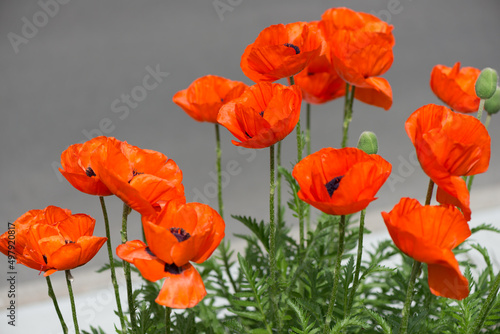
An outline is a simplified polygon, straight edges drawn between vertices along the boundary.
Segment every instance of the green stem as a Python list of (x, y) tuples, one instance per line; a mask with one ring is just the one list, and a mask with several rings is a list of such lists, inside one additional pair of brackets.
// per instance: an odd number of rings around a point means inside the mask
[(118, 315), (120, 319), (122, 331), (124, 331), (125, 327), (125, 323), (122, 309), (119, 291), (119, 287), (117, 282), (113, 254), (110, 229), (108, 216), (104, 198), (105, 197), (99, 196), (101, 206), (103, 214), (105, 226), (105, 230), (107, 239), (107, 248), (109, 261), (110, 265), (111, 279), (114, 290), (117, 307)]
[[(130, 264), (126, 261), (123, 261), (124, 273), (126, 281), (127, 292), (127, 296), (129, 309), (131, 326), (133, 331), (136, 327), (135, 308), (134, 302), (132, 284)], [(127, 222), (128, 216), (131, 210), (125, 203), (123, 203), (122, 222), (122, 227), (121, 234), (122, 244), (126, 243), (128, 239), (127, 230)]]
[[(303, 250), (304, 246), (304, 221), (303, 208), (302, 201), (299, 201), (298, 206), (299, 232), (299, 254), (301, 254)], [(302, 159), (302, 148), (303, 150), (302, 140), (301, 123), (300, 116), (296, 126), (297, 149), (297, 162), (300, 162)], [(294, 85), (294, 78), (292, 75), (290, 78), (290, 85)]]
[(349, 297), (349, 301), (345, 313), (345, 318), (349, 315), (352, 307), (355, 295), (359, 282), (359, 277), (361, 266), (363, 246), (364, 225), (365, 221), (366, 209), (363, 209), (360, 214), (360, 223), (358, 239), (358, 246), (356, 263), (355, 272), (353, 279), (353, 283), (351, 292)]
[(219, 124), (215, 124), (216, 140), (216, 149), (217, 159), (218, 191), (218, 197), (219, 213), (222, 218), (224, 218), (223, 209), (222, 187), (221, 176), (221, 150), (220, 137)]
[(324, 334), (328, 333), (330, 329), (330, 323), (332, 319), (333, 311), (337, 293), (339, 282), (341, 267), (341, 263), (344, 250), (344, 242), (345, 232), (346, 216), (342, 215), (340, 218), (339, 229), (339, 235), (337, 256), (336, 260), (333, 286), (329, 304), (324, 329)]
[(350, 123), (352, 120), (352, 114), (353, 110), (352, 109), (354, 97), (355, 86), (350, 86), (347, 82), (346, 84), (346, 88), (345, 99), (344, 110), (343, 131), (342, 148), (346, 147), (348, 143), (348, 132)]
[(484, 110), (484, 105), (486, 101), (485, 99), (480, 99), (480, 102), (477, 115), (477, 117), (481, 122), (482, 116), (482, 114)]
[(481, 330), (491, 309), (491, 308), (500, 288), (500, 272), (499, 272), (494, 283), (486, 300), (483, 304), (480, 311), (479, 315), (474, 322), (474, 326), (469, 333), (474, 334), (478, 334)]
[(63, 333), (66, 334), (68, 333), (68, 329), (61, 312), (52, 286), (51, 281), (49, 276), (47, 276), (46, 279), (47, 284), (48, 288), (48, 294), (49, 296), (52, 300), (57, 314), (63, 330)]
[(489, 113), (488, 113), (484, 124), (486, 129), (488, 129), (488, 127), (489, 127), (492, 115)]
[[(281, 183), (282, 175), (278, 168), (277, 175), (277, 211), (278, 225), (281, 225), (282, 216), (281, 197)], [(281, 141), (279, 141), (277, 145), (277, 149), (276, 156), (277, 154), (276, 160), (277, 166), (281, 166)]]
[(78, 334), (80, 333), (79, 328), (77, 317), (76, 307), (75, 304), (73, 291), (71, 282), (73, 279), (72, 274), (71, 276), (70, 270), (65, 270), (66, 280), (69, 294), (72, 311), (73, 320), (75, 328), (75, 333)]
[(408, 325), (410, 312), (410, 308), (414, 291), (415, 282), (420, 273), (421, 266), (421, 262), (414, 260), (413, 263), (412, 270), (408, 284), (407, 292), (405, 301), (404, 306), (402, 312), (402, 320), (400, 325), (399, 334), (406, 334), (408, 329)]
[(276, 258), (275, 240), (276, 236), (275, 213), (274, 202), (275, 180), (275, 168), (274, 145), (270, 145), (270, 196), (269, 200), (270, 214), (270, 237), (269, 248), (271, 283), (271, 299), (274, 313), (274, 317), (277, 323), (279, 323), (279, 315), (277, 301), (276, 302), (277, 295)]
[(171, 332), (171, 321), (170, 317), (171, 313), (171, 308), (169, 307), (165, 307), (165, 315), (166, 329), (165, 333), (168, 334), (172, 333)]
[[(305, 138), (306, 144), (306, 149), (307, 155), (308, 157), (311, 153), (311, 137), (310, 133), (311, 123), (311, 104), (307, 102), (306, 107), (306, 134)], [(310, 206), (308, 205), (309, 206), (309, 210), (307, 211), (306, 220), (306, 231), (309, 232), (311, 228), (310, 223)]]

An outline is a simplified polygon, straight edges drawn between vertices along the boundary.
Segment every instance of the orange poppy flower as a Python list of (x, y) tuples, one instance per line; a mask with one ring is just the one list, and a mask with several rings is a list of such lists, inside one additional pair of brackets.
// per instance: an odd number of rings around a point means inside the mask
[(173, 97), (173, 102), (179, 106), (190, 116), (197, 121), (202, 122), (206, 122), (217, 123), (217, 115), (221, 106), (242, 94), (242, 93), (248, 86), (242, 82), (230, 80), (222, 77), (212, 75), (208, 75), (197, 79), (186, 89), (179, 91)]
[(319, 55), (311, 59), (310, 63), (301, 72), (294, 76), (295, 84), (301, 88), (303, 99), (309, 103), (314, 104), (322, 104), (342, 96), (345, 94), (345, 83), (338, 75), (335, 69), (330, 62), (327, 55), (330, 52), (328, 46), (323, 37), (318, 25), (320, 21), (315, 21), (307, 23), (309, 30), (315, 32), (315, 36), (320, 36), (322, 40), (322, 48)]
[(382, 212), (383, 218), (393, 241), (400, 250), (417, 261), (428, 263), (428, 283), (431, 291), (434, 295), (461, 300), (469, 295), (468, 281), (461, 272), (452, 250), (468, 238), (471, 234), (468, 224), (459, 210), (451, 206), (422, 206), (416, 199), (402, 198), (398, 204), (388, 213)]
[(475, 83), (480, 73), (480, 70), (472, 67), (464, 67), (460, 69), (460, 62), (457, 62), (452, 68), (442, 65), (437, 65), (432, 69), (430, 83), (431, 88), (436, 96), (455, 111), (467, 113), (472, 113), (478, 111), (480, 101), (475, 92)]
[[(31, 210), (15, 221), (16, 239), (15, 251), (18, 262), (36, 270), (45, 271), (44, 276), (48, 276), (57, 271), (73, 269), (85, 264), (95, 256), (108, 238), (92, 236), (96, 219), (84, 214), (71, 214), (71, 211), (52, 206), (50, 206), (42, 210)], [(0, 250), (8, 256), (8, 231), (0, 237)]]
[(104, 185), (96, 174), (91, 164), (90, 157), (97, 148), (103, 145), (107, 147), (108, 143), (114, 145), (119, 145), (121, 142), (111, 137), (99, 136), (88, 141), (82, 144), (80, 143), (72, 145), (61, 154), (61, 162), (62, 168), (58, 169), (64, 177), (77, 189), (87, 194), (101, 196), (107, 196), (113, 193)]
[(285, 138), (295, 127), (300, 117), (301, 100), (302, 100), (300, 89), (296, 85), (289, 87), (279, 84), (275, 84), (267, 82), (262, 82), (248, 88), (241, 96), (223, 106), (219, 112), (217, 120), (220, 124), (227, 128), (240, 142), (232, 141), (234, 145), (250, 148), (263, 148), (268, 147)]
[(185, 202), (184, 189), (182, 183), (182, 172), (175, 162), (159, 152), (141, 149), (123, 141), (119, 146), (111, 143), (106, 147), (101, 145), (90, 158), (95, 172), (112, 193), (121, 199), (131, 208), (143, 215), (155, 215), (169, 200), (176, 199)]
[(392, 165), (376, 154), (370, 155), (359, 149), (350, 147), (341, 149), (325, 148), (304, 158), (294, 168), (292, 174), (297, 181), (300, 187), (298, 195), (301, 200), (328, 214), (335, 215), (345, 215), (354, 213), (366, 208), (371, 201), (375, 200), (375, 195), (391, 173)]
[(296, 22), (285, 25), (281, 24), (273, 25), (262, 30), (255, 41), (246, 48), (241, 58), (240, 66), (245, 75), (256, 83), (262, 81), (275, 81), (282, 78), (293, 76), (302, 70), (312, 58), (318, 55), (321, 49), (321, 37), (315, 32), (310, 30), (305, 22)]
[(142, 218), (147, 245), (139, 240), (131, 241), (117, 247), (117, 254), (121, 259), (134, 264), (145, 278), (153, 282), (165, 277), (166, 279), (156, 301), (159, 304), (174, 308), (187, 308), (195, 306), (207, 294), (201, 277), (190, 261), (201, 263), (208, 259), (224, 237), (225, 223), (218, 213), (207, 205), (196, 203), (183, 204), (172, 201), (155, 217), (146, 217)]
[(471, 212), (469, 205), (469, 194), (465, 181), (460, 177), (473, 175), (485, 172), (489, 166), (490, 154), (490, 137), (485, 127), (477, 118), (467, 115), (456, 113), (443, 106), (429, 104), (418, 109), (406, 120), (406, 131), (416, 149), (417, 156), (424, 172), (438, 185), (437, 198), (438, 202), (455, 205), (461, 208), (467, 220), (470, 220)]
[(345, 81), (356, 88), (355, 95), (357, 99), (369, 104), (381, 107), (387, 110), (392, 106), (392, 90), (387, 80), (378, 76), (385, 73), (391, 67), (393, 60), (394, 37), (392, 33), (393, 26), (388, 24), (371, 14), (356, 12), (347, 8), (332, 8), (323, 13), (320, 25), (330, 50), (330, 59), (339, 76)]

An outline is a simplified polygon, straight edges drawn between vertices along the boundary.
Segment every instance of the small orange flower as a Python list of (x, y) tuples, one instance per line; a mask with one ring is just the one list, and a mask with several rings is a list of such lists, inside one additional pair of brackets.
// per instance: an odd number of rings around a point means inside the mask
[(301, 200), (328, 214), (335, 215), (345, 215), (354, 213), (366, 208), (371, 201), (375, 200), (375, 195), (389, 176), (392, 168), (391, 164), (376, 154), (370, 155), (357, 148), (345, 148), (341, 149), (325, 148), (308, 156), (294, 166), (292, 174), (297, 181), (300, 187), (298, 195)]
[(327, 55), (330, 53), (328, 46), (323, 37), (318, 25), (320, 21), (315, 21), (307, 23), (309, 30), (315, 32), (315, 36), (320, 36), (322, 40), (322, 48), (319, 55), (311, 59), (310, 63), (301, 72), (294, 76), (295, 83), (301, 88), (303, 99), (309, 103), (314, 104), (322, 104), (342, 96), (345, 94), (345, 82), (338, 75), (335, 69), (330, 62)]
[(428, 282), (431, 292), (436, 295), (459, 300), (463, 299), (469, 295), (468, 281), (460, 271), (458, 263), (452, 251), (456, 247), (470, 236), (471, 232), (467, 223), (460, 211), (452, 206), (422, 206), (416, 199), (403, 198), (389, 213), (382, 212), (383, 218), (393, 241), (400, 250), (417, 261), (428, 263)]
[(394, 37), (392, 33), (393, 27), (371, 14), (356, 12), (347, 8), (332, 8), (324, 12), (320, 24), (326, 41), (329, 45), (331, 62), (341, 78), (351, 85), (356, 87), (355, 95), (357, 99), (369, 104), (381, 107), (387, 110), (392, 106), (392, 90), (387, 80), (378, 76), (385, 73), (391, 67), (393, 60)]
[(107, 196), (113, 193), (101, 182), (100, 178), (96, 175), (91, 163), (90, 157), (97, 148), (103, 145), (107, 147), (108, 143), (115, 145), (119, 145), (121, 142), (111, 137), (99, 136), (88, 141), (82, 144), (81, 143), (72, 145), (61, 154), (61, 162), (62, 168), (58, 169), (64, 177), (78, 190), (91, 195), (103, 196)]
[(119, 145), (111, 143), (107, 146), (100, 146), (90, 158), (95, 172), (112, 193), (121, 199), (131, 208), (143, 215), (155, 215), (165, 203), (173, 199), (185, 201), (184, 190), (182, 183), (182, 172), (175, 162), (159, 152), (142, 149), (124, 142)]
[(241, 96), (223, 106), (219, 112), (217, 121), (231, 132), (241, 142), (231, 141), (234, 145), (257, 149), (268, 147), (285, 138), (295, 128), (300, 116), (301, 96), (300, 89), (296, 85), (289, 87), (279, 84), (275, 84), (267, 82), (262, 82), (248, 88)]
[(18, 262), (36, 270), (45, 271), (44, 276), (48, 276), (57, 271), (73, 269), (85, 264), (95, 256), (108, 238), (92, 236), (96, 220), (85, 214), (71, 214), (71, 211), (53, 206), (50, 206), (42, 210), (33, 210), (29, 211), (15, 221), (15, 250), (8, 248), (8, 231), (0, 237), (0, 251), (9, 256), (9, 250), (14, 252)]
[(274, 81), (292, 76), (303, 70), (304, 68), (311, 59), (319, 54), (321, 47), (321, 38), (316, 32), (310, 31), (305, 22), (296, 22), (285, 25), (281, 24), (273, 25), (262, 30), (255, 41), (246, 48), (242, 56), (240, 65), (245, 75), (256, 83), (262, 81)]
[(467, 113), (472, 113), (478, 110), (480, 101), (475, 92), (475, 83), (480, 73), (480, 70), (472, 67), (464, 67), (460, 69), (460, 62), (457, 62), (452, 68), (442, 65), (437, 65), (432, 69), (430, 83), (431, 88), (436, 96), (455, 111)]
[(166, 278), (162, 288), (156, 300), (158, 304), (174, 308), (190, 308), (199, 303), (207, 294), (201, 277), (190, 261), (201, 263), (208, 259), (224, 237), (225, 223), (218, 213), (207, 205), (196, 203), (183, 204), (172, 201), (155, 217), (149, 217), (143, 216), (142, 220), (147, 243), (137, 240), (131, 241), (117, 247), (117, 254), (121, 259), (134, 264), (145, 278), (151, 281)]
[(461, 208), (467, 220), (470, 220), (471, 212), (469, 205), (469, 194), (465, 181), (460, 177), (473, 175), (485, 172), (489, 166), (490, 154), (490, 137), (485, 127), (477, 118), (467, 115), (456, 113), (443, 106), (429, 104), (418, 109), (406, 120), (406, 131), (415, 147), (420, 164), (425, 173), (438, 185), (437, 198), (438, 202), (455, 205)]
[(179, 91), (173, 97), (173, 102), (179, 106), (190, 116), (197, 121), (202, 122), (206, 122), (217, 123), (217, 115), (221, 106), (235, 98), (240, 96), (247, 87), (247, 85), (238, 81), (234, 81), (221, 77), (212, 75), (208, 75), (197, 79), (186, 89)]

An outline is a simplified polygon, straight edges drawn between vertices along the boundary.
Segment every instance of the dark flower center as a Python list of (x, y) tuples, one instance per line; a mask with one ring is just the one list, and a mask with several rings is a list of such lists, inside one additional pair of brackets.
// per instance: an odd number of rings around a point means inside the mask
[(251, 136), (245, 131), (245, 135), (249, 138), (251, 139), (253, 137)]
[(47, 264), (48, 264), (46, 255), (43, 255), (43, 259), (46, 265)]
[(262, 118), (264, 115), (264, 111), (260, 111), (262, 112), (259, 112), (259, 114)]
[(74, 243), (74, 241), (70, 240), (65, 240), (65, 244), (72, 243)]
[(90, 167), (88, 167), (85, 171), (86, 175), (89, 177), (91, 177), (96, 176), (96, 175), (92, 168)]
[(298, 53), (299, 55), (300, 51), (299, 47), (293, 44), (289, 43), (285, 43), (284, 46), (293, 48), (295, 51), (297, 55)]
[(145, 250), (148, 254), (154, 257), (156, 257), (156, 255), (151, 251), (149, 247), (146, 247)]
[(183, 267), (178, 267), (174, 264), (170, 264), (166, 263), (165, 262), (164, 271), (169, 273), (172, 274), (176, 274), (174, 275), (181, 274), (184, 270), (181, 268)]
[(333, 193), (338, 189), (340, 181), (345, 176), (342, 176), (344, 175), (333, 178), (332, 180), (325, 184), (325, 186), (327, 190), (330, 197), (332, 197)]
[(182, 228), (178, 228), (172, 227), (171, 229), (170, 227), (170, 232), (176, 237), (179, 242), (185, 241), (186, 240), (190, 238), (190, 234), (183, 229)]

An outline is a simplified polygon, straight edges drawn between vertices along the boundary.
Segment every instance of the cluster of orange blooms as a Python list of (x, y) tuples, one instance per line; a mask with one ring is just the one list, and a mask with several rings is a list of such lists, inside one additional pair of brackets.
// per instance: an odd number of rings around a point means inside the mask
[[(254, 42), (245, 49), (241, 59), (241, 69), (256, 84), (249, 86), (242, 83), (211, 75), (197, 79), (186, 89), (176, 93), (172, 100), (196, 120), (219, 124), (227, 128), (236, 138), (235, 145), (256, 149), (266, 148), (284, 139), (295, 127), (299, 119), (302, 97), (309, 103), (323, 103), (345, 95), (348, 87), (355, 87), (354, 99), (386, 109), (392, 106), (392, 91), (388, 81), (381, 77), (392, 65), (394, 40), (392, 26), (369, 14), (356, 12), (346, 8), (332, 8), (325, 12), (320, 21), (273, 25), (263, 30)], [(77, 189), (88, 194), (100, 196), (115, 195), (131, 208), (141, 214), (146, 241), (133, 240), (118, 246), (116, 253), (122, 259), (134, 264), (145, 278), (152, 281), (167, 278), (157, 299), (158, 303), (175, 308), (183, 308), (195, 306), (206, 294), (202, 279), (190, 262), (201, 263), (208, 259), (224, 237), (225, 222), (215, 210), (204, 204), (186, 202), (180, 169), (173, 160), (158, 152), (139, 148), (114, 138), (98, 137), (85, 143), (72, 145), (61, 156), (62, 174)], [(455, 111), (443, 106), (427, 105), (414, 112), (406, 122), (406, 131), (415, 147), (422, 168), (438, 187), (436, 199), (441, 205), (421, 205), (416, 199), (404, 198), (388, 213), (381, 213), (394, 242), (401, 251), (418, 261), (428, 263), (428, 281), (433, 294), (463, 300), (468, 294), (468, 282), (461, 272), (452, 250), (471, 234), (468, 223), (471, 217), (468, 189), (462, 177), (485, 172), (488, 167), (490, 155), (490, 138), (486, 129), (477, 118), (455, 112), (475, 112), (480, 104), (473, 87), (480, 70), (460, 67), (458, 62), (452, 69), (438, 64), (432, 71), (431, 87), (435, 94)], [(391, 173), (391, 165), (377, 154), (368, 154), (357, 148), (325, 148), (299, 161), (292, 172), (300, 187), (298, 195), (303, 201), (328, 214), (343, 215), (355, 213), (367, 207)], [(18, 262), (49, 275), (58, 270), (68, 270), (87, 263), (98, 251), (106, 239), (92, 236), (95, 219), (83, 214), (71, 215), (70, 211), (50, 206), (43, 210), (31, 210), (16, 220), (16, 254)], [(0, 236), (0, 250), (7, 255), (7, 234)], [(294, 85), (287, 86), (273, 82), (280, 79), (294, 77)]]

